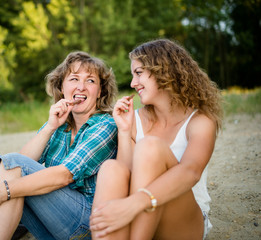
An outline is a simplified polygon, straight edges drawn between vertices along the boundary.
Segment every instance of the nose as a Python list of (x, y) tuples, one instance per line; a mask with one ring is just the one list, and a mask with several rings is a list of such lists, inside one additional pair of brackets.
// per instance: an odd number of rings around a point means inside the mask
[(85, 83), (84, 81), (78, 81), (77, 84), (77, 89), (81, 91), (82, 91), (86, 88)]
[(133, 76), (133, 77), (130, 84), (131, 88), (136, 88), (134, 87), (138, 85), (138, 83), (137, 79)]

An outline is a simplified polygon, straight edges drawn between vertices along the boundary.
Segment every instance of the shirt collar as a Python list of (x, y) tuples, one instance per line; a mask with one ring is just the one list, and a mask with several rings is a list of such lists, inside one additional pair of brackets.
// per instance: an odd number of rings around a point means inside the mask
[(95, 124), (99, 121), (101, 121), (102, 118), (105, 118), (103, 117), (108, 115), (106, 114), (97, 113), (93, 115), (87, 120), (86, 125), (87, 123), (90, 127), (91, 126)]

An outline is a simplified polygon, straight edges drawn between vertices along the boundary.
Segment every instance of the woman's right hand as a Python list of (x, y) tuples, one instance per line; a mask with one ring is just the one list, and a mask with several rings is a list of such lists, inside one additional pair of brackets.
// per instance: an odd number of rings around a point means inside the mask
[(61, 99), (56, 103), (51, 106), (49, 113), (49, 118), (47, 123), (48, 127), (54, 131), (63, 124), (64, 124), (66, 120), (74, 105), (73, 102), (73, 100)]
[(118, 128), (118, 131), (123, 132), (131, 132), (134, 118), (134, 116), (133, 101), (132, 96), (124, 96), (116, 102), (113, 112), (113, 116)]
[(94, 209), (92, 214), (90, 218), (90, 228), (92, 232), (96, 238), (102, 238), (111, 233), (118, 230), (132, 222), (134, 218), (138, 212), (134, 205), (129, 198), (122, 198), (120, 199), (114, 199), (106, 202), (102, 204), (98, 207)]

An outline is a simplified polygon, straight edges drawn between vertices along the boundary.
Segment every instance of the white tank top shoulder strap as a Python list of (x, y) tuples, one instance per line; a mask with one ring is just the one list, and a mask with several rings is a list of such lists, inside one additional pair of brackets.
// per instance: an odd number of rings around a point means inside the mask
[(183, 128), (184, 127), (185, 129), (188, 124), (190, 120), (197, 111), (197, 109), (193, 111), (187, 119), (181, 128)]
[(139, 114), (139, 109), (136, 109), (135, 112), (136, 128), (136, 142), (137, 142), (143, 138), (144, 138), (144, 134), (141, 121)]
[(186, 120), (184, 124), (182, 125), (177, 134), (174, 140), (172, 145), (176, 142), (182, 140), (180, 139), (185, 139), (183, 140), (187, 141), (186, 136), (186, 128), (189, 122), (192, 117), (197, 111), (197, 110), (198, 109), (194, 110)]

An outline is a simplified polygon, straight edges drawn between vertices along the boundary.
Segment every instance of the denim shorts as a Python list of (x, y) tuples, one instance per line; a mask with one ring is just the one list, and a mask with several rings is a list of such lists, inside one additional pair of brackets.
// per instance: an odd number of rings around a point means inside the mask
[[(72, 189), (68, 186), (49, 193), (41, 195), (26, 197), (25, 198), (22, 220), (21, 221), (34, 236), (36, 239), (49, 240), (53, 239), (62, 240), (71, 239), (69, 240), (91, 239), (91, 233), (89, 229), (89, 219), (91, 212), (91, 201), (82, 194), (76, 190)], [(29, 175), (45, 168), (44, 166), (33, 160), (27, 157), (17, 153), (12, 153), (10, 154), (0, 156), (6, 170), (12, 169), (16, 167), (20, 167), (22, 177)]]

